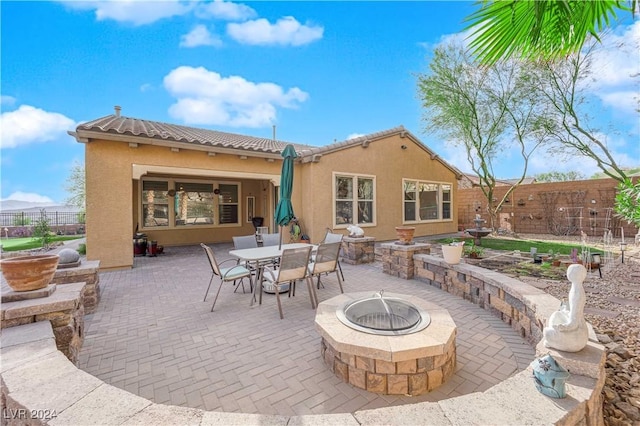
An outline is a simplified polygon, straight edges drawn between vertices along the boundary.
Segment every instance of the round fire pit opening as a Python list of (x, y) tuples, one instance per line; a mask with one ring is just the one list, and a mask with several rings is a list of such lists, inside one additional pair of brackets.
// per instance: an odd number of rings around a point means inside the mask
[(336, 315), (341, 322), (349, 327), (362, 332), (379, 335), (403, 335), (418, 332), (424, 329), (429, 325), (431, 320), (427, 311), (416, 306), (406, 300), (394, 297), (387, 297), (383, 296), (384, 291), (379, 292), (370, 297), (351, 301), (337, 308)]

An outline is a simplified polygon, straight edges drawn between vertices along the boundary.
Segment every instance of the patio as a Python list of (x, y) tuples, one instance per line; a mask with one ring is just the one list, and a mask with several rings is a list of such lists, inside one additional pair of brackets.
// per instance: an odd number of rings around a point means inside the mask
[[(167, 247), (160, 257), (136, 257), (133, 269), (101, 273), (102, 299), (96, 312), (85, 316), (85, 340), (79, 359), (80, 368), (108, 383), (158, 403), (227, 412), (293, 415), (340, 413), (426, 401), (436, 401), (487, 389), (517, 372), (525, 369), (534, 357), (534, 349), (506, 324), (486, 311), (464, 300), (414, 280), (405, 280), (384, 275), (379, 264), (352, 266), (343, 263), (345, 292), (376, 291), (380, 289), (417, 296), (448, 309), (458, 328), (456, 373), (449, 381), (430, 393), (415, 397), (372, 394), (344, 383), (328, 370), (320, 356), (320, 335), (315, 331), (314, 318), (304, 286), (299, 286), (295, 299), (283, 298), (284, 320), (279, 320), (274, 295), (266, 295), (262, 305), (249, 306), (250, 294), (234, 293), (230, 285), (223, 286), (214, 312), (210, 312), (213, 295), (202, 301), (211, 273), (203, 250), (199, 246)], [(325, 287), (317, 292), (321, 302), (340, 293), (333, 275), (322, 279)], [(227, 259), (231, 244), (212, 245), (220, 260)]]

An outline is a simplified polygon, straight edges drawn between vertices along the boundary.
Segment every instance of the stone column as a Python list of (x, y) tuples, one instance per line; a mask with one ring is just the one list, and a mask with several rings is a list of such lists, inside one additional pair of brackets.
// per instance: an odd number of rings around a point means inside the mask
[(348, 237), (344, 237), (342, 241), (342, 250), (340, 259), (342, 262), (355, 265), (374, 262), (375, 258), (375, 237), (360, 237), (356, 238)]
[(405, 279), (412, 279), (414, 276), (414, 263), (413, 256), (417, 254), (430, 254), (430, 244), (422, 243), (417, 243), (410, 245), (400, 245), (393, 243), (385, 243), (381, 244), (381, 248), (383, 267), (383, 272), (395, 276)]

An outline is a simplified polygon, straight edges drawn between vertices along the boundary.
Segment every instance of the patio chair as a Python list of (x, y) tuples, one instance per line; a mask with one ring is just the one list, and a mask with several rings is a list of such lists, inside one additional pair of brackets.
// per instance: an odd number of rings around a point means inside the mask
[[(333, 243), (338, 242), (342, 243), (342, 240), (344, 236), (343, 234), (334, 233), (331, 229), (327, 227), (325, 237), (321, 244), (326, 243)], [(337, 264), (340, 275), (343, 281), (345, 280), (344, 276), (339, 259), (339, 254), (340, 250), (339, 249)]]
[(280, 244), (280, 234), (278, 233), (269, 233), (265, 234), (262, 234), (262, 238), (263, 246), (276, 246)]
[[(235, 250), (244, 249), (254, 248), (258, 248), (258, 243), (255, 235), (250, 235), (246, 236), (234, 236), (232, 237), (234, 248)], [(256, 272), (254, 267), (247, 262), (243, 265), (251, 271), (252, 275), (255, 275)], [(244, 286), (242, 283), (242, 289), (244, 294)], [(240, 264), (240, 260), (238, 260), (238, 264)], [(233, 292), (237, 291), (237, 285), (235, 291)], [(251, 289), (252, 291), (252, 284)]]
[[(318, 289), (320, 285), (320, 275), (325, 274), (336, 273), (337, 278), (341, 293), (344, 293), (341, 279), (339, 271), (337, 268), (339, 252), (340, 252), (341, 242), (335, 242), (331, 243), (323, 243), (318, 246), (314, 259), (308, 266), (310, 278), (317, 277), (318, 279)], [(295, 292), (295, 286), (294, 288), (294, 294)]]
[(304, 247), (284, 250), (280, 260), (279, 270), (274, 270), (265, 266), (259, 286), (260, 294), (258, 303), (262, 304), (263, 290), (266, 281), (274, 289), (276, 297), (280, 318), (284, 319), (280, 296), (280, 291), (284, 286), (289, 285), (289, 297), (291, 294), (291, 287), (295, 284), (296, 280), (306, 279), (311, 302), (312, 308), (316, 309), (316, 296), (314, 287), (308, 272), (308, 266), (312, 247), (311, 245)]
[(243, 266), (237, 265), (230, 267), (221, 268), (220, 265), (231, 261), (236, 262), (236, 259), (229, 259), (220, 263), (217, 262), (214, 254), (211, 248), (202, 243), (200, 245), (205, 251), (212, 270), (212, 275), (203, 300), (205, 301), (215, 276), (220, 277), (220, 285), (216, 294), (211, 310), (212, 313), (216, 303), (216, 302), (223, 284), (223, 283), (232, 281), (234, 282), (239, 279), (242, 280), (246, 277), (250, 278), (251, 272)]

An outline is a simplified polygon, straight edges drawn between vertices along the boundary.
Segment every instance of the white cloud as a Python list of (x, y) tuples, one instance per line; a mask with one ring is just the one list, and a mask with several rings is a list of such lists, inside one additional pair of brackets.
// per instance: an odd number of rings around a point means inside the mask
[(1, 95), (0, 98), (0, 104), (2, 105), (6, 105), (11, 106), (15, 104), (16, 100), (14, 97), (6, 95)]
[(239, 76), (223, 77), (219, 74), (201, 67), (196, 68), (185, 66), (181, 66), (171, 71), (164, 79), (164, 86), (171, 95), (178, 99), (169, 109), (170, 116), (190, 124), (224, 125), (239, 127), (259, 127), (271, 125), (276, 120), (276, 107), (289, 108), (295, 108), (302, 102), (308, 100), (308, 94), (296, 87), (286, 90), (274, 83), (253, 83)]
[(255, 17), (257, 14), (255, 10), (250, 7), (243, 4), (229, 2), (221, 0), (215, 0), (215, 1), (205, 4), (200, 5), (196, 10), (196, 16), (203, 18), (212, 18), (231, 21), (241, 21)]
[(145, 83), (140, 86), (140, 90), (141, 92), (145, 92), (149, 91), (154, 90), (154, 89), (153, 85), (149, 83)]
[(18, 191), (11, 193), (6, 199), (1, 200), (4, 201), (22, 201), (27, 202), (48, 203), (53, 203), (53, 200), (49, 197), (34, 193), (29, 193)]
[(189, 13), (195, 5), (194, 3), (186, 3), (179, 0), (147, 1), (148, 0), (120, 0), (116, 1), (98, 1), (94, 2), (80, 1), (64, 1), (67, 6), (75, 9), (90, 10), (95, 10), (96, 20), (112, 20), (129, 23), (137, 26), (149, 24), (165, 18), (183, 15)]
[(289, 16), (280, 19), (274, 24), (269, 23), (266, 19), (260, 19), (249, 21), (242, 23), (231, 23), (227, 24), (227, 34), (240, 43), (254, 45), (287, 45), (298, 46), (310, 43), (323, 37), (324, 27), (306, 24), (302, 25), (293, 17)]
[(67, 137), (66, 132), (76, 126), (75, 122), (71, 119), (61, 114), (47, 111), (27, 105), (21, 105), (18, 109), (10, 112), (5, 112), (0, 115), (0, 122), (1, 148), (12, 148), (33, 143), (50, 141), (60, 138)]
[(186, 34), (181, 37), (180, 47), (185, 47), (190, 48), (200, 46), (222, 46), (222, 41), (218, 37), (211, 34), (205, 25), (197, 25), (192, 31)]
[(347, 140), (349, 140), (364, 136), (365, 136), (365, 134), (357, 133), (352, 133), (347, 136)]
[(601, 36), (602, 44), (597, 44), (592, 55), (592, 62), (593, 80), (588, 89), (601, 99), (603, 103), (620, 112), (635, 115), (638, 105), (637, 100), (640, 95), (640, 21), (636, 21), (632, 24), (627, 26), (622, 25)]
[(604, 105), (609, 106), (613, 109), (615, 109), (632, 113), (639, 107), (638, 100), (640, 93), (639, 91), (628, 90), (626, 91), (622, 91), (602, 92), (597, 94), (600, 98)]

